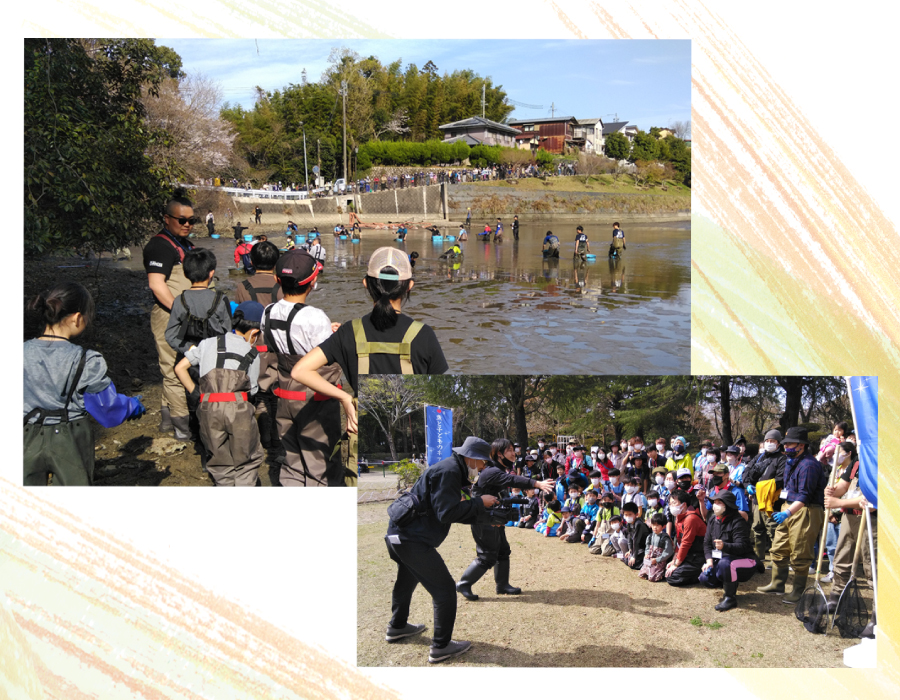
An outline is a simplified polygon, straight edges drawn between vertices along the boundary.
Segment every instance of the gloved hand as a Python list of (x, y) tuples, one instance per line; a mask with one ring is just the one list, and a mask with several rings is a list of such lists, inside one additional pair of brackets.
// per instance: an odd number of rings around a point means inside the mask
[(756, 490), (754, 485), (748, 485), (746, 488), (748, 494), (752, 496), (756, 494)]
[(187, 401), (188, 407), (191, 412), (195, 412), (199, 407), (201, 400), (201, 395), (199, 387), (196, 383), (193, 391), (187, 394)]
[(773, 520), (779, 525), (781, 524), (791, 516), (790, 511), (781, 511), (773, 515)]
[(142, 403), (142, 394), (135, 397), (129, 397), (129, 413), (125, 420), (134, 420), (139, 418), (146, 413), (146, 408)]

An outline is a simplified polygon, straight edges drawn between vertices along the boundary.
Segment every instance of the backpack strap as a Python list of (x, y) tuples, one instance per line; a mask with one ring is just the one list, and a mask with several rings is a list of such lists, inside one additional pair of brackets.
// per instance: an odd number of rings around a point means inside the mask
[(236, 370), (245, 374), (260, 352), (254, 347), (249, 352), (244, 355), (227, 350), (226, 343), (226, 335), (219, 335), (217, 341), (217, 351), (216, 368), (223, 369), (226, 361), (231, 360), (237, 361), (239, 365)]
[(369, 355), (374, 354), (400, 355), (401, 374), (413, 374), (413, 369), (411, 361), (411, 343), (423, 327), (423, 322), (413, 321), (404, 336), (400, 343), (372, 342), (367, 341), (361, 319), (353, 319), (352, 324), (358, 359), (358, 375), (369, 374)]
[(203, 319), (204, 321), (208, 321), (214, 314), (221, 302), (225, 294), (222, 291), (216, 290), (214, 299), (206, 315)]
[(288, 350), (287, 354), (296, 355), (296, 350), (293, 344), (290, 332), (292, 324), (296, 316), (306, 305), (302, 303), (296, 303), (291, 310), (286, 320), (271, 319), (270, 311), (272, 306), (267, 307), (265, 314), (265, 319), (266, 323), (265, 334), (267, 345), (270, 351), (274, 351), (278, 354), (283, 354), (275, 342), (274, 335), (271, 331), (278, 330), (284, 331)]
[(66, 399), (63, 408), (50, 410), (39, 407), (32, 409), (24, 418), (24, 425), (28, 424), (32, 417), (37, 416), (38, 418), (37, 423), (42, 424), (47, 417), (58, 417), (61, 423), (68, 423), (68, 407), (76, 390), (84, 369), (86, 362), (86, 349), (82, 347), (80, 357), (74, 374), (71, 382), (68, 386), (68, 391), (65, 385), (59, 397)]
[(280, 284), (276, 282), (274, 286), (270, 287), (254, 287), (251, 283), (249, 279), (245, 279), (242, 283), (248, 294), (251, 296), (252, 300), (259, 303), (258, 294), (261, 293), (266, 293), (270, 295), (272, 304), (277, 301), (277, 292), (280, 288)]

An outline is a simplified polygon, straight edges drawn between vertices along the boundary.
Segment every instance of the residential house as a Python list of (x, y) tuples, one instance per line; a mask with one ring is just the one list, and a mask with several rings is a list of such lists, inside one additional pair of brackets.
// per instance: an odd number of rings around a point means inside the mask
[(534, 119), (525, 119), (509, 120), (508, 125), (519, 130), (524, 134), (538, 132), (537, 141), (539, 148), (553, 154), (564, 154), (567, 149), (575, 148), (575, 130), (579, 123), (573, 116)]
[(439, 126), (440, 130), (444, 133), (443, 143), (451, 143), (462, 140), (470, 146), (483, 145), (493, 146), (516, 147), (516, 136), (521, 133), (518, 129), (478, 116)]
[(594, 153), (602, 153), (604, 144), (602, 119), (598, 118), (592, 118), (588, 119), (578, 119), (578, 125), (574, 130), (575, 143), (582, 151), (589, 154)]
[(602, 130), (602, 134), (604, 138), (604, 145), (605, 143), (605, 138), (614, 133), (620, 133), (626, 137), (631, 144), (638, 130), (636, 126), (628, 126), (628, 121), (622, 121), (620, 122), (613, 122), (603, 125)]

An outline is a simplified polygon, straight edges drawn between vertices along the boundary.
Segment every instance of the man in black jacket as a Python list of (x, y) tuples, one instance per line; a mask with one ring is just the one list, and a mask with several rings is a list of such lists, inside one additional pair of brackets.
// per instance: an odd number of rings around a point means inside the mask
[(448, 534), (452, 523), (488, 523), (490, 519), (487, 509), (497, 504), (497, 497), (487, 494), (477, 498), (469, 496), (470, 482), (490, 457), (490, 445), (479, 438), (469, 436), (461, 447), (453, 448), (454, 455), (427, 468), (411, 490), (425, 512), (402, 529), (389, 520), (386, 542), (390, 558), (397, 563), (398, 571), (392, 595), (392, 617), (387, 630), (386, 641), (391, 642), (422, 633), (426, 625), (407, 624), (411, 598), (417, 585), (421, 583), (433, 598), (434, 616), (434, 634), (428, 662), (438, 663), (467, 652), (472, 643), (451, 640), (455, 622), (457, 601), (454, 580), (437, 550)]
[[(470, 601), (478, 601), (478, 596), (470, 588), (489, 570), (493, 567), (497, 594), (521, 594), (521, 589), (509, 585), (510, 563), (510, 550), (504, 526), (494, 526), (488, 523), (476, 522), (471, 527), (476, 546), (477, 557), (465, 571), (456, 587), (457, 591)], [(535, 488), (545, 493), (552, 492), (555, 482), (549, 479), (541, 481), (509, 473), (492, 462), (489, 466), (483, 465), (479, 468), (480, 475), (472, 490), (474, 496), (487, 495), (499, 498), (501, 490), (517, 487), (523, 489)]]
[[(761, 561), (768, 555), (777, 525), (770, 515), (760, 510), (755, 493), (757, 482), (776, 479), (776, 493), (780, 493), (783, 488), (784, 469), (787, 459), (781, 447), (782, 434), (777, 429), (766, 432), (763, 450), (751, 464), (746, 467), (742, 480), (746, 488), (751, 504), (751, 531), (755, 554)], [(774, 504), (774, 512), (779, 512), (783, 501), (778, 498)]]

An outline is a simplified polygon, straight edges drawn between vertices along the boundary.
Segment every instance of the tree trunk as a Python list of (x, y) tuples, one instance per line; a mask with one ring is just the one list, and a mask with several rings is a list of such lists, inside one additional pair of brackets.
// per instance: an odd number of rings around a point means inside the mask
[(391, 454), (391, 461), (397, 461), (397, 455), (396, 448), (393, 435), (393, 429), (387, 429), (386, 433)]
[(724, 443), (727, 447), (733, 445), (731, 410), (731, 378), (727, 376), (721, 376), (719, 380), (719, 387), (720, 407), (722, 418), (722, 435)]
[(516, 375), (514, 379), (514, 383), (511, 394), (514, 401), (510, 403), (513, 407), (516, 437), (524, 455), (528, 445), (528, 437), (525, 406), (525, 385), (526, 377), (523, 375)]
[(784, 411), (779, 421), (782, 434), (786, 433), (788, 428), (797, 426), (799, 423), (803, 385), (803, 379), (799, 377), (778, 377), (777, 380), (779, 384), (784, 390), (786, 394)]

